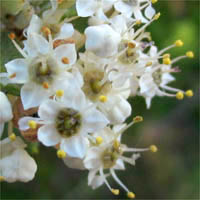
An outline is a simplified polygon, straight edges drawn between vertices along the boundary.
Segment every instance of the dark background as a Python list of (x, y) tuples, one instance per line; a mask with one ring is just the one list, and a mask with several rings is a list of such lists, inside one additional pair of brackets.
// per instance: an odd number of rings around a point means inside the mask
[[(146, 147), (152, 144), (156, 144), (159, 150), (157, 153), (144, 152), (141, 157), (137, 162), (135, 167), (127, 165), (126, 171), (121, 171), (117, 172), (120, 178), (130, 189), (136, 193), (137, 199), (199, 199), (199, 94), (199, 1), (181, 0), (177, 1), (169, 0), (164, 1), (159, 1), (155, 6), (157, 11), (161, 12), (161, 16), (159, 20), (153, 23), (148, 29), (152, 34), (152, 37), (158, 47), (161, 49), (173, 43), (175, 40), (180, 39), (184, 41), (184, 46), (180, 48), (174, 48), (171, 52), (172, 57), (185, 54), (186, 51), (191, 50), (196, 54), (194, 59), (185, 59), (178, 62), (178, 66), (182, 69), (182, 73), (175, 74), (176, 81), (170, 85), (185, 90), (190, 89), (194, 90), (194, 98), (186, 98), (180, 102), (174, 98), (160, 97), (153, 98), (151, 109), (147, 110), (143, 98), (137, 97), (130, 100), (133, 107), (133, 116), (140, 115), (144, 116), (144, 122), (135, 125), (124, 134), (122, 141), (132, 147)], [(61, 160), (57, 159), (55, 149), (41, 146), (39, 154), (32, 154), (38, 165), (38, 169), (35, 179), (28, 183), (1, 183), (1, 198), (5, 199), (103, 199), (126, 198), (126, 194), (121, 190), (120, 196), (113, 196), (105, 185), (96, 190), (93, 190), (87, 186), (87, 171), (80, 171), (67, 168)], [(109, 181), (113, 188), (118, 188), (118, 186), (110, 177)], [(7, 52), (1, 51), (2, 55)]]

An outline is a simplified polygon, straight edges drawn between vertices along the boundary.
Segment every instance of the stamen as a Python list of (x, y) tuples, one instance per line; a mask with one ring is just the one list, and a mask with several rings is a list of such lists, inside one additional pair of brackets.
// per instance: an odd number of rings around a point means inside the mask
[(192, 90), (187, 90), (185, 93), (186, 96), (188, 97), (192, 97), (194, 95)]
[(61, 158), (62, 159), (66, 157), (66, 152), (62, 150), (58, 150), (57, 153), (58, 158)]
[(161, 14), (160, 13), (160, 12), (156, 14), (153, 18), (154, 20), (158, 20), (159, 19)]
[(187, 58), (187, 56), (185, 54), (184, 56), (180, 56), (172, 60), (171, 64), (173, 64), (178, 61), (182, 59)]
[(164, 60), (166, 58), (170, 58), (170, 54), (168, 53), (166, 54), (164, 54), (163, 56)]
[(36, 129), (37, 127), (37, 123), (33, 120), (29, 120), (28, 122), (28, 126), (32, 129)]
[(69, 64), (70, 62), (68, 58), (67, 57), (63, 57), (62, 60), (63, 64)]
[(132, 42), (128, 42), (128, 47), (132, 49), (136, 47), (136, 44)]
[(11, 79), (16, 77), (16, 73), (14, 73), (10, 75), (9, 78), (11, 78)]
[(111, 187), (106, 179), (106, 178), (103, 172), (103, 168), (101, 168), (100, 169), (99, 168), (100, 176), (103, 178), (104, 182), (111, 192), (112, 192), (112, 188)]
[(43, 82), (42, 86), (43, 86), (44, 89), (48, 89), (49, 88), (49, 84), (47, 82)]
[(150, 60), (149, 62), (147, 62), (145, 66), (148, 67), (152, 65), (153, 64)]
[(127, 194), (128, 198), (132, 198), (131, 199), (135, 198), (135, 194), (132, 192), (128, 192)]
[(114, 140), (113, 147), (117, 150), (118, 150), (120, 146), (120, 142), (118, 140)]
[(0, 176), (0, 182), (1, 182), (5, 181), (5, 177), (4, 176)]
[(158, 0), (151, 0), (152, 4), (158, 3), (157, 2)]
[(171, 63), (171, 59), (169, 57), (167, 58), (163, 58), (163, 64), (168, 65), (172, 64)]
[(178, 100), (182, 100), (184, 97), (184, 93), (180, 91), (176, 93), (176, 97)]
[(99, 136), (97, 137), (96, 138), (96, 144), (99, 145), (103, 142), (103, 138)]
[(119, 195), (120, 192), (119, 189), (112, 189), (111, 192), (115, 195)]
[(176, 47), (181, 47), (185, 44), (180, 40), (176, 40), (174, 44), (175, 44)]
[(13, 33), (11, 33), (7, 36), (12, 40), (14, 40), (16, 37), (15, 33), (11, 32)]
[(194, 58), (194, 53), (192, 51), (188, 51), (187, 53), (186, 51), (186, 56), (189, 58)]
[(103, 103), (107, 102), (107, 97), (103, 95), (102, 94), (99, 98), (99, 102), (100, 101)]
[(149, 147), (150, 151), (154, 153), (158, 151), (157, 147), (154, 145), (152, 145)]
[(61, 97), (64, 95), (64, 90), (57, 90), (56, 92), (56, 96), (60, 98)]
[(9, 137), (9, 138), (11, 141), (15, 141), (16, 140), (16, 136), (13, 132)]
[(43, 26), (41, 30), (46, 37), (48, 37), (51, 33), (50, 29), (48, 27), (44, 26)]
[(135, 123), (142, 122), (143, 121), (143, 117), (141, 116), (137, 116), (133, 118), (133, 122)]

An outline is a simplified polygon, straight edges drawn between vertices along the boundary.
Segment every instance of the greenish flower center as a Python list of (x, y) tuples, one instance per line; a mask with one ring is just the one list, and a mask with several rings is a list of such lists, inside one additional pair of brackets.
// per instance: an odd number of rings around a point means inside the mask
[(56, 119), (56, 128), (58, 132), (59, 132), (61, 136), (66, 137), (71, 137), (75, 135), (79, 132), (81, 125), (81, 116), (79, 112), (73, 109), (69, 108), (66, 108), (60, 111), (59, 112)]
[(162, 73), (160, 69), (156, 71), (155, 71), (152, 76), (153, 76), (153, 79), (155, 83), (159, 86), (161, 84), (162, 80)]

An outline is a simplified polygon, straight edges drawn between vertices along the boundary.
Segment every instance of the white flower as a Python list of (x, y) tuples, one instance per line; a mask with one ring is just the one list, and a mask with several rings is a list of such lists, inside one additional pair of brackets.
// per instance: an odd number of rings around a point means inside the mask
[(21, 97), (24, 109), (28, 109), (32, 107), (36, 107), (40, 105), (43, 101), (54, 94), (57, 89), (67, 77), (68, 72), (65, 71), (70, 68), (76, 61), (76, 52), (74, 44), (65, 44), (53, 49), (53, 43), (52, 45), (51, 35), (49, 35), (49, 42), (43, 37), (35, 33), (31, 33), (27, 41), (26, 52), (24, 51), (13, 41), (16, 46), (25, 58), (17, 59), (13, 60), (9, 62), (5, 65), (7, 70), (7, 76), (12, 83), (24, 84), (21, 89)]
[[(155, 12), (156, 11), (152, 8), (151, 1), (149, 0), (118, 0), (114, 5), (116, 10), (124, 14), (125, 16), (129, 17), (133, 16), (131, 15), (133, 14), (136, 20), (140, 20), (144, 23), (146, 23), (149, 21), (143, 16), (142, 12), (142, 9), (146, 8), (145, 11), (145, 16), (149, 19), (150, 19), (154, 16)], [(145, 3), (147, 4), (143, 4), (144, 3)], [(143, 5), (141, 6), (142, 3)]]
[[(103, 130), (94, 134), (98, 142), (101, 137), (101, 143), (91, 143), (91, 147), (88, 150), (86, 156), (84, 160), (85, 167), (89, 170), (88, 180), (88, 184), (94, 189), (101, 186), (104, 182), (111, 192), (117, 195), (119, 194), (119, 190), (111, 188), (106, 178), (106, 177), (111, 175), (118, 184), (130, 195), (129, 189), (120, 181), (115, 172), (115, 170), (125, 170), (124, 161), (130, 164), (135, 165), (135, 160), (140, 156), (138, 152), (148, 151), (149, 148), (140, 149), (134, 148), (129, 148), (125, 145), (121, 144), (120, 140), (123, 132), (134, 123), (133, 121), (130, 125), (123, 124), (115, 126), (111, 129), (112, 128), (107, 127)], [(127, 152), (132, 152), (134, 153), (131, 158), (129, 158), (123, 155)], [(107, 174), (104, 174), (104, 170), (107, 171)]]
[[(45, 146), (54, 146), (60, 143), (60, 149), (65, 151), (70, 157), (74, 157), (83, 158), (86, 152), (88, 143), (88, 139), (87, 138), (88, 134), (102, 129), (108, 124), (108, 120), (90, 103), (86, 99), (84, 94), (76, 85), (76, 81), (71, 80), (71, 84), (64, 88), (63, 89), (64, 93), (62, 98), (57, 98), (57, 100), (48, 100), (42, 103), (39, 109), (38, 114), (40, 118), (35, 120), (40, 124), (45, 124), (40, 128), (38, 130), (38, 140), (42, 142)], [(21, 130), (26, 130), (29, 128), (27, 125), (30, 118), (25, 117), (19, 121), (19, 125)], [(63, 85), (67, 85), (64, 82)]]
[(121, 39), (120, 34), (119, 34), (112, 29), (113, 28), (106, 24), (102, 24), (104, 25), (94, 26), (89, 27), (85, 30), (86, 38), (86, 45), (85, 43), (86, 50), (91, 51), (97, 55), (97, 56), (106, 57), (112, 56), (118, 52), (118, 45)]
[(0, 139), (3, 132), (4, 127), (4, 123), (9, 121), (13, 118), (12, 109), (11, 105), (7, 97), (4, 93), (0, 91)]
[[(110, 123), (114, 124), (121, 123), (131, 114), (131, 107), (129, 103), (126, 99), (127, 99), (130, 93), (129, 86), (130, 88), (129, 82), (125, 80), (124, 84), (114, 88), (115, 82), (110, 81), (109, 76), (110, 72), (112, 72), (112, 64), (109, 63), (109, 59), (104, 59), (100, 58), (89, 52), (83, 54), (79, 54), (80, 56), (80, 66), (77, 65), (80, 71), (81, 75), (82, 81), (79, 81), (80, 85), (86, 96), (89, 99), (96, 104), (98, 109), (109, 119)], [(101, 99), (104, 98), (105, 100)]]
[(0, 141), (0, 175), (3, 180), (11, 183), (17, 181), (26, 182), (30, 181), (34, 178), (37, 168), (37, 166), (35, 162), (32, 157), (28, 155), (28, 153), (23, 149), (27, 146), (26, 145), (18, 136), (15, 141), (11, 141), (9, 138), (3, 139), (5, 140)]

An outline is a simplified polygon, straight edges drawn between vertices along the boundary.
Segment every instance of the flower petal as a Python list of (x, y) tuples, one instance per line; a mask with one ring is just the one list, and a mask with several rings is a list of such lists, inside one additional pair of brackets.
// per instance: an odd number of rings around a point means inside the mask
[(61, 28), (60, 33), (56, 36), (54, 40), (60, 39), (64, 39), (72, 37), (73, 33), (74, 35), (74, 30), (73, 25), (68, 23), (64, 23)]
[(40, 128), (39, 127), (38, 134), (38, 140), (44, 144), (46, 146), (53, 146), (57, 144), (61, 141), (61, 137), (57, 131), (54, 125), (55, 124), (48, 124), (50, 125), (45, 125)]
[(148, 19), (152, 19), (152, 18), (155, 14), (156, 13), (154, 8), (153, 8), (151, 4), (145, 9), (145, 15)]
[(35, 32), (35, 33), (39, 33), (43, 23), (42, 22), (42, 21), (38, 16), (34, 14), (31, 19), (30, 23), (27, 30), (27, 35), (28, 35)]

